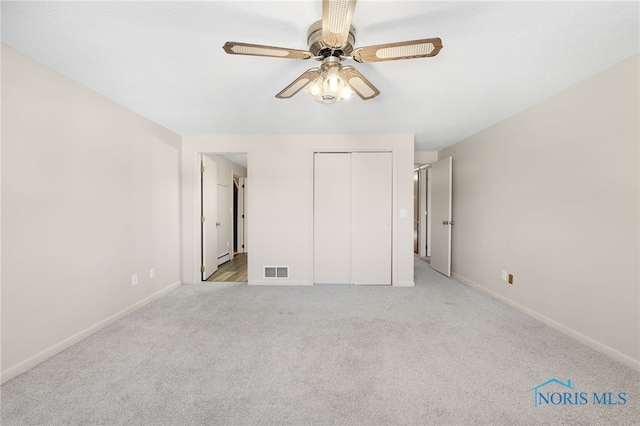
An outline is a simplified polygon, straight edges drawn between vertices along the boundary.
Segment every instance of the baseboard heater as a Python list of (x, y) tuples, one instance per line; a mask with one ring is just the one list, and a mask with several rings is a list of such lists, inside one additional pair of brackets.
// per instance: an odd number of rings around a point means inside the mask
[(232, 253), (228, 252), (218, 256), (218, 266), (231, 260), (231, 254)]

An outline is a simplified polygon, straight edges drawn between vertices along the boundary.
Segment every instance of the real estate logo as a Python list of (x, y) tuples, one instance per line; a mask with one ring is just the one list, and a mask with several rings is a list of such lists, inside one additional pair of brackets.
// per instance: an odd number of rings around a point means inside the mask
[(528, 392), (533, 392), (534, 398), (534, 408), (543, 405), (559, 406), (576, 405), (625, 405), (627, 402), (627, 396), (626, 392), (589, 392), (579, 391), (572, 386), (571, 379), (565, 383), (555, 378), (553, 378), (528, 390)]

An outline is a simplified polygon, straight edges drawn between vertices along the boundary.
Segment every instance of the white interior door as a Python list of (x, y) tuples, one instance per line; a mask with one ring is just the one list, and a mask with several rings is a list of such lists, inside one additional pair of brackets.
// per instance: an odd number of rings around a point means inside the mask
[(201, 196), (202, 204), (201, 219), (202, 251), (202, 280), (204, 281), (214, 273), (218, 268), (218, 260), (217, 203), (217, 164), (211, 159), (203, 155), (201, 181)]
[(429, 213), (432, 219), (431, 236), (431, 255), (430, 264), (433, 269), (447, 276), (451, 274), (451, 229), (453, 222), (451, 214), (452, 206), (452, 158), (448, 157), (433, 164), (431, 168), (431, 210)]
[(351, 283), (356, 284), (379, 285), (391, 285), (392, 239), (391, 225), (392, 221), (392, 154), (388, 152), (353, 152), (351, 156)]
[(323, 284), (351, 284), (351, 243), (350, 239), (351, 231), (351, 164), (350, 153), (315, 153), (314, 159), (314, 283)]

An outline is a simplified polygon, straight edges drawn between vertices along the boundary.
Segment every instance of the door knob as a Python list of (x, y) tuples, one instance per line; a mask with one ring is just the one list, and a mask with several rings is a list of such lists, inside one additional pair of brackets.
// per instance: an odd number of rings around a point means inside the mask
[(454, 221), (453, 220), (451, 221), (443, 221), (443, 225), (454, 225)]

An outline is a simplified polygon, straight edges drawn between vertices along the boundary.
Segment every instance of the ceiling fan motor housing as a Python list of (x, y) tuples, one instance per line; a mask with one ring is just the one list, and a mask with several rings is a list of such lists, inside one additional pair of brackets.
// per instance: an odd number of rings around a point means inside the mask
[(326, 44), (322, 37), (322, 21), (317, 21), (309, 28), (307, 41), (309, 46), (309, 50), (315, 57), (319, 57), (319, 60), (332, 56), (339, 58), (343, 56), (351, 56), (355, 42), (355, 29), (351, 24), (348, 37), (345, 45), (339, 48), (333, 48)]

